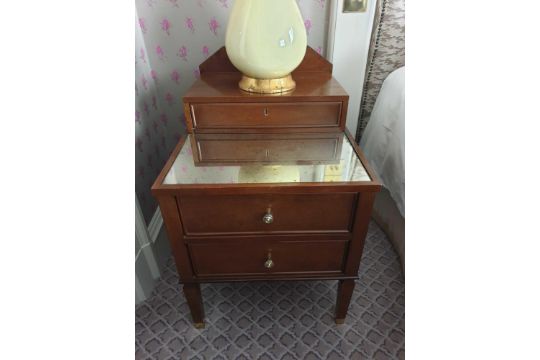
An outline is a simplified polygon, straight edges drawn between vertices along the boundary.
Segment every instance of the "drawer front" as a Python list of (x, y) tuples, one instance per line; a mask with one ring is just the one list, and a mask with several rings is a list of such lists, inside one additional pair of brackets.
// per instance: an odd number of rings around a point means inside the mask
[(339, 160), (342, 140), (339, 135), (317, 138), (287, 139), (196, 139), (199, 162), (232, 162), (237, 163), (243, 161), (264, 161), (271, 162), (292, 161), (296, 162), (309, 161), (332, 161)]
[(260, 240), (230, 243), (190, 244), (189, 248), (195, 272), (197, 276), (253, 274), (299, 273), (330, 272), (337, 273), (342, 271), (347, 241), (288, 242), (267, 242)]
[(341, 112), (341, 102), (305, 102), (303, 103), (227, 103), (191, 104), (191, 112), (194, 129), (247, 128), (271, 128), (276, 127), (280, 128), (333, 127), (339, 127)]
[(334, 194), (282, 194), (240, 195), (223, 195), (183, 196), (177, 199), (184, 229), (185, 235), (214, 235), (232, 233), (264, 233), (319, 232), (350, 232), (356, 193), (338, 193)]

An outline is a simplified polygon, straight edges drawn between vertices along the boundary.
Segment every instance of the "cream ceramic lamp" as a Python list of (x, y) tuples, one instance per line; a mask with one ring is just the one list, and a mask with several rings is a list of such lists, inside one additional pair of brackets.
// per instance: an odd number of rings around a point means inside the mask
[(299, 9), (296, 0), (236, 0), (233, 5), (227, 28), (225, 45), (228, 56), (233, 65), (243, 73), (239, 86), (242, 90), (259, 93), (278, 93), (293, 90), (296, 85), (290, 73), (301, 63), (305, 55), (307, 44), (307, 36), (303, 20)]

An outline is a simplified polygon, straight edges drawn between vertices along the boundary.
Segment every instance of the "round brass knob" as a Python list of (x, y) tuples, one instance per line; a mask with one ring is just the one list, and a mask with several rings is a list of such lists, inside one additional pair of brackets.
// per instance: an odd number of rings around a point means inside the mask
[(273, 263), (271, 251), (270, 249), (267, 256), (267, 260), (264, 264), (265, 268), (269, 269), (273, 267), (274, 265), (274, 261)]
[(272, 214), (270, 213), (268, 213), (264, 215), (262, 219), (264, 223), (269, 224), (271, 224), (272, 223), (274, 219)]

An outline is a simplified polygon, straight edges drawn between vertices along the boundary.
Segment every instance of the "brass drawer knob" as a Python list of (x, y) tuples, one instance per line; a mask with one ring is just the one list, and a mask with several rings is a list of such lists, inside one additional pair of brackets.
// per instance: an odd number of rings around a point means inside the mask
[(264, 215), (262, 219), (264, 223), (269, 224), (271, 224), (272, 223), (274, 219), (272, 213), (271, 214), (271, 209), (267, 209), (267, 213)]
[(269, 269), (273, 267), (274, 265), (274, 263), (272, 259), (271, 258), (271, 252), (269, 252), (268, 255), (268, 257), (265, 263), (264, 264), (265, 268)]
[(271, 224), (273, 221), (273, 215), (270, 213), (268, 213), (263, 216), (263, 222), (267, 224)]

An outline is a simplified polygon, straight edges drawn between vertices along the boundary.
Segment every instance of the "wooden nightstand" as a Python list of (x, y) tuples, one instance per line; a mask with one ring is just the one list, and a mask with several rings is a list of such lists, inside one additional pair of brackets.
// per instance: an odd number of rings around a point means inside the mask
[[(339, 279), (335, 317), (338, 324), (344, 321), (357, 275), (374, 198), (380, 187), (360, 150), (348, 132), (343, 132), (348, 96), (331, 76), (331, 65), (309, 49), (298, 74), (293, 74), (299, 87), (292, 93), (279, 96), (245, 94), (235, 86), (241, 75), (224, 59), (222, 49), (201, 66), (201, 78), (184, 98), (188, 126), (191, 133), (181, 139), (152, 187), (152, 191), (159, 203), (185, 294), (195, 325), (204, 326), (204, 314), (199, 283), (227, 281)], [(317, 72), (309, 67), (313, 63), (322, 64)]]

